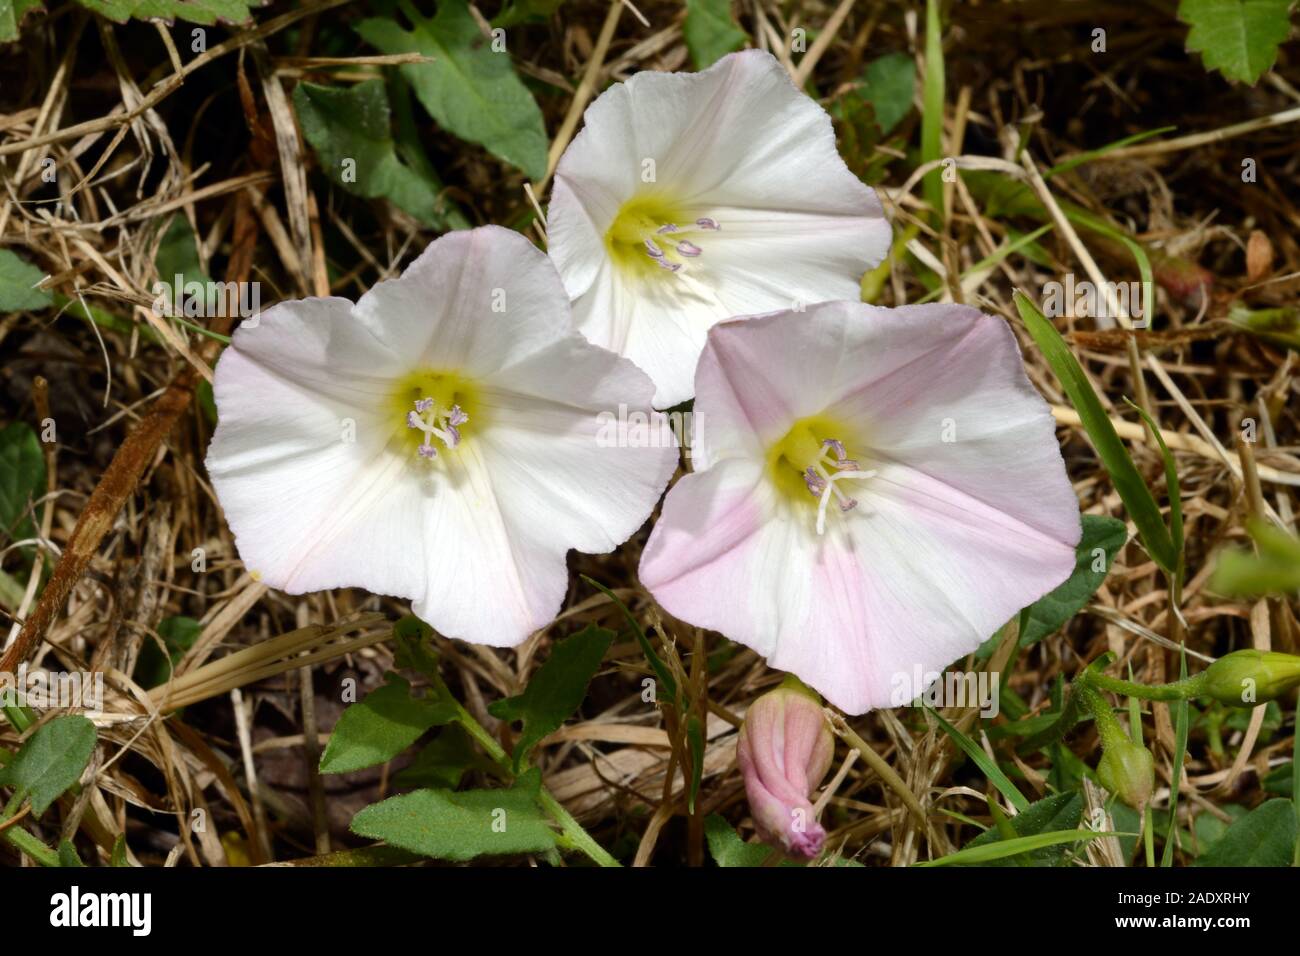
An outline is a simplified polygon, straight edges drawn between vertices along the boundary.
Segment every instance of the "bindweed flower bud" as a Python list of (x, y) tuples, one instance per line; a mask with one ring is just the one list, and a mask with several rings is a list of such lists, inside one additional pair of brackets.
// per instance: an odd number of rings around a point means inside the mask
[(739, 736), (737, 755), (753, 819), (761, 839), (794, 858), (813, 859), (821, 850), (827, 834), (815, 818), (808, 797), (824, 777), (833, 760), (834, 740), (817, 695), (790, 675), (780, 687), (758, 698), (747, 711)]
[(1249, 707), (1275, 699), (1300, 684), (1300, 657), (1282, 653), (1248, 649), (1233, 652), (1217, 660), (1207, 668), (1202, 677), (1202, 693), (1228, 706)]
[(1097, 768), (1098, 776), (1103, 786), (1123, 802), (1134, 809), (1141, 811), (1149, 800), (1154, 789), (1154, 757), (1149, 749), (1122, 735), (1107, 742)]

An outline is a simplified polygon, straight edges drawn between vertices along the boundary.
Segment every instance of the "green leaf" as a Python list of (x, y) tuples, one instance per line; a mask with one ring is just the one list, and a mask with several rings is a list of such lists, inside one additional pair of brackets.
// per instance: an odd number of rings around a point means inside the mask
[(523, 694), (495, 702), (488, 709), (492, 715), (508, 721), (523, 720), (523, 729), (513, 754), (514, 767), (517, 772), (522, 760), (537, 742), (560, 727), (567, 718), (578, 709), (585, 697), (588, 684), (596, 672), (615, 635), (613, 631), (589, 624), (582, 631), (555, 645), (550, 656), (533, 676)]
[(968, 864), (987, 864), (1016, 855), (1059, 845), (1090, 841), (1099, 838), (1119, 835), (1108, 831), (1060, 830), (1000, 841), (978, 846), (970, 846), (944, 857), (915, 864), (922, 867), (931, 867)]
[(731, 0), (686, 0), (686, 16), (682, 29), (686, 44), (696, 69), (703, 69), (710, 66), (723, 56), (742, 47), (748, 36), (735, 21), (732, 11)]
[[(764, 843), (745, 843), (727, 821), (719, 815), (713, 814), (706, 818), (704, 828), (711, 856), (719, 867), (760, 867), (777, 852)], [(781, 859), (775, 865), (783, 867), (799, 867), (799, 863), (788, 859)]]
[(49, 291), (33, 288), (45, 275), (40, 269), (30, 264), (8, 249), (0, 249), (0, 314), (19, 311), (33, 311), (49, 307), (53, 301), (53, 296)]
[(0, 786), (14, 787), (15, 793), (29, 797), (33, 814), (39, 818), (52, 802), (78, 781), (90, 758), (96, 742), (96, 729), (86, 717), (71, 715), (55, 717), (35, 731), (23, 744), (15, 756), (0, 772)]
[(523, 23), (543, 21), (554, 15), (562, 4), (564, 0), (511, 0), (491, 22), (493, 27), (509, 27)]
[(183, 290), (186, 284), (194, 282), (203, 284), (208, 307), (215, 305), (216, 289), (208, 283), (212, 281), (203, 269), (199, 255), (197, 239), (189, 222), (183, 215), (177, 214), (171, 219), (155, 254), (154, 262), (160, 281), (167, 284), (173, 296), (178, 295), (175, 285), (178, 275)]
[(469, 12), (466, 0), (440, 0), (435, 17), (425, 19), (408, 0), (400, 0), (399, 7), (414, 29), (407, 31), (391, 19), (366, 19), (355, 27), (367, 42), (388, 54), (417, 52), (433, 58), (432, 62), (401, 65), (401, 72), (415, 90), (421, 103), (440, 125), (457, 136), (482, 145), (497, 156), (522, 169), (534, 181), (546, 174), (548, 141), (541, 112), (528, 89), (517, 76), (508, 52), (494, 52)]
[(24, 17), (27, 13), (41, 7), (40, 0), (0, 0), (0, 42), (8, 42), (16, 39), (19, 34), (19, 28)]
[(165, 619), (158, 624), (157, 631), (166, 648), (166, 655), (153, 640), (147, 638), (141, 649), (134, 673), (135, 680), (143, 687), (150, 689), (166, 683), (170, 678), (173, 669), (197, 640), (202, 631), (202, 624), (193, 618), (182, 616), (174, 616)]
[(1218, 70), (1228, 79), (1253, 85), (1275, 62), (1280, 44), (1288, 38), (1291, 0), (1180, 0), (1177, 17), (1191, 27), (1187, 40), (1187, 50), (1201, 53), (1206, 70)]
[[(1177, 807), (1180, 790), (1182, 773), (1190, 727), (1190, 702), (1186, 699), (1181, 699), (1174, 705), (1175, 743), (1170, 792), (1168, 821), (1165, 833), (1165, 843), (1161, 857), (1161, 868), (1172, 867), (1177, 828)], [(1180, 652), (1180, 679), (1187, 679), (1187, 665), (1185, 647)]]
[(584, 574), (579, 574), (580, 578), (599, 590), (621, 610), (632, 631), (633, 635), (657, 678), (671, 700), (676, 700), (678, 688), (676, 681), (665, 663), (655, 652), (639, 622), (627, 607), (612, 590)]
[(74, 846), (69, 840), (64, 840), (59, 843), (57, 854), (59, 867), (84, 868), (85, 864), (81, 859)]
[(458, 715), (454, 702), (434, 693), (426, 697), (412, 697), (410, 684), (398, 674), (389, 673), (388, 682), (345, 710), (334, 728), (320, 762), (321, 773), (344, 773), (386, 762), (410, 746), (429, 728), (450, 723)]
[(863, 84), (860, 90), (861, 97), (872, 105), (877, 123), (884, 136), (892, 131), (911, 110), (916, 74), (915, 63), (911, 57), (901, 52), (894, 52), (873, 60), (866, 68), (862, 76)]
[(123, 23), (132, 18), (139, 20), (165, 20), (170, 22), (177, 18), (190, 22), (205, 25), (214, 25), (220, 22), (227, 24), (246, 24), (251, 18), (250, 8), (260, 6), (259, 2), (244, 0), (76, 0), (80, 5), (119, 23)]
[[(1082, 537), (1076, 548), (1076, 568), (1067, 580), (1026, 609), (1019, 640), (1021, 647), (1027, 647), (1054, 633), (1087, 603), (1105, 578), (1116, 556), (1128, 539), (1125, 522), (1106, 516), (1082, 515)], [(1102, 570), (1094, 570), (1100, 562)]]
[(1282, 867), (1291, 865), (1297, 838), (1297, 819), (1295, 809), (1289, 800), (1273, 799), (1262, 804), (1229, 826), (1220, 839), (1194, 861), (1194, 866), (1229, 867)]
[(124, 834), (119, 834), (114, 843), (110, 857), (110, 866), (116, 868), (126, 867), (130, 865), (127, 853), (127, 846)]
[(1261, 782), (1262, 789), (1266, 792), (1285, 797), (1293, 797), (1293, 772), (1295, 768), (1294, 762), (1289, 761), (1274, 768), (1265, 776)]
[(35, 536), (35, 527), (30, 510), (31, 503), (45, 493), (47, 475), (44, 457), (35, 432), (26, 423), (14, 422), (0, 430), (0, 542), (29, 539)]
[(1017, 291), (1014, 297), (1020, 316), (1070, 399), (1138, 530), (1142, 542), (1158, 565), (1169, 573), (1175, 573), (1180, 557), (1150, 490), (1137, 470), (1077, 360), (1055, 328), (1023, 293)]
[(457, 791), (426, 789), (394, 797), (362, 809), (353, 819), (350, 829), (360, 836), (384, 840), (390, 845), (440, 859), (464, 861), (480, 856), (547, 852), (555, 848), (555, 833), (537, 802), (541, 772), (534, 770), (524, 774), (511, 789)]
[(434, 739), (420, 750), (413, 762), (394, 776), (394, 784), (400, 788), (411, 788), (454, 789), (458, 787), (465, 773), (472, 768), (491, 772), (495, 766), (475, 750), (468, 735), (459, 724), (453, 723), (441, 730)]
[(305, 137), (315, 150), (323, 172), (346, 191), (365, 198), (385, 198), (426, 225), (436, 228), (458, 228), (469, 225), (443, 194), (443, 187), (429, 168), (422, 172), (399, 160), (392, 135), (389, 103), (383, 79), (371, 79), (346, 89), (300, 82), (294, 90), (293, 101)]
[[(1027, 809), (1010, 820), (1011, 838), (1033, 836), (1048, 832), (1072, 831), (1077, 829), (1082, 816), (1083, 800), (1078, 790), (1047, 796), (1031, 804)], [(1062, 865), (1066, 862), (1065, 855), (1054, 846), (1022, 855), (1007, 856), (991, 863), (1002, 866), (1023, 865), (1050, 866)], [(996, 829), (989, 829), (966, 843), (966, 849), (1006, 841)]]

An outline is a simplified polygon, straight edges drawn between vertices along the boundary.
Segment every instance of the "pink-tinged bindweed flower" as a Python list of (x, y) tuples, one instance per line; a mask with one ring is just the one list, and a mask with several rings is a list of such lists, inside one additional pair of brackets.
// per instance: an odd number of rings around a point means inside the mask
[(831, 117), (814, 101), (795, 88), (775, 57), (753, 49), (729, 55), (700, 73), (641, 72), (604, 92), (585, 112), (585, 125), (558, 163), (548, 217), (549, 250), (573, 299), (577, 326), (591, 341), (631, 358), (655, 380), (655, 406), (663, 409), (691, 398), (693, 371), (709, 328), (721, 320), (834, 299), (858, 299), (862, 274), (883, 260), (891, 236), (876, 195), (850, 172), (836, 151)]
[(653, 383), (629, 361), (589, 343), (572, 328), (568, 298), (549, 259), (516, 232), (489, 226), (436, 239), (397, 279), (380, 282), (358, 300), (315, 298), (284, 302), (262, 313), (256, 327), (239, 327), (215, 372), (215, 395), (220, 419), (205, 462), (243, 560), (268, 585), (295, 594), (349, 585), (411, 600), (416, 614), (447, 636), (493, 645), (514, 645), (555, 617), (565, 590), (567, 549), (601, 554), (612, 550), (644, 522), (677, 465), (673, 447), (627, 447), (598, 440), (601, 412), (624, 405), (649, 411)]
[(820, 853), (827, 834), (815, 817), (809, 797), (828, 771), (833, 758), (834, 739), (818, 698), (797, 680), (789, 677), (778, 688), (759, 697), (748, 709), (738, 738), (737, 757), (755, 826), (761, 839), (791, 856), (810, 860)]
[(1072, 571), (1081, 530), (1077, 502), (1066, 475), (1049, 408), (1028, 381), (1013, 334), (1004, 321), (958, 305), (922, 305), (890, 309), (843, 301), (721, 324), (711, 331), (696, 374), (694, 468), (671, 489), (642, 557), (639, 578), (668, 612), (694, 625), (716, 630), (766, 656), (771, 666), (796, 674), (848, 713), (909, 702), (926, 688), (911, 686), (913, 673), (932, 673), (976, 648), (1017, 611), (1060, 584)]

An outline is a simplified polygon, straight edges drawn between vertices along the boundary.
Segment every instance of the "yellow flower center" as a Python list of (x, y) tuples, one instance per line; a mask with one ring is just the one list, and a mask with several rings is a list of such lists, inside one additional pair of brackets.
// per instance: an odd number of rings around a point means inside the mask
[(624, 204), (606, 232), (604, 239), (608, 254), (617, 267), (627, 274), (642, 278), (660, 277), (681, 272), (705, 251), (697, 242), (707, 234), (719, 231), (720, 224), (708, 217), (694, 218), (680, 205), (659, 194), (649, 194), (631, 198)]
[(817, 532), (823, 534), (828, 506), (834, 501), (842, 513), (857, 508), (858, 502), (839, 487), (843, 482), (867, 480), (875, 475), (875, 471), (865, 471), (851, 452), (852, 448), (865, 448), (861, 433), (844, 422), (827, 415), (817, 415), (802, 419), (795, 423), (782, 439), (772, 445), (767, 454), (767, 470), (774, 485), (787, 501), (815, 507)]
[(423, 459), (433, 460), (441, 453), (458, 448), (471, 429), (482, 426), (483, 409), (479, 389), (471, 380), (456, 372), (443, 370), (420, 369), (407, 374), (396, 383), (390, 396), (389, 405), (392, 415), (404, 425), (400, 438), (411, 454)]

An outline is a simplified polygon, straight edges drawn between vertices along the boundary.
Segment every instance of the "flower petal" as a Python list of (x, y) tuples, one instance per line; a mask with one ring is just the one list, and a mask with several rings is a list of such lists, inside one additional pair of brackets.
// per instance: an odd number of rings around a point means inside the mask
[[(725, 318), (839, 298), (857, 298), (861, 275), (884, 258), (891, 234), (875, 194), (850, 172), (836, 151), (832, 122), (824, 110), (795, 87), (772, 55), (752, 50), (729, 55), (699, 74), (642, 72), (603, 93), (587, 111), (584, 128), (559, 161), (548, 221), (549, 248), (573, 300), (577, 327), (592, 341), (626, 355), (649, 372), (657, 385), (656, 407), (668, 407), (692, 397), (689, 375), (710, 326)], [(723, 227), (692, 238), (689, 266), (679, 272), (645, 276), (614, 270), (604, 238), (623, 205), (634, 196), (658, 195), (687, 212), (687, 222), (708, 217)], [(653, 180), (642, 179), (653, 160)]]
[(403, 464), (385, 451), (395, 426), (366, 411), (385, 390), (380, 373), (397, 359), (351, 318), (350, 303), (339, 299), (313, 299), (280, 304), (262, 313), (257, 326), (238, 329), (218, 365), (214, 388), (220, 418), (205, 463), (246, 567), (269, 585), (294, 594), (351, 584), (410, 598), (423, 592), (425, 580), (418, 563), (408, 560), (412, 548), (419, 549), (420, 505), (418, 497), (391, 493), (391, 474)]
[[(770, 665), (793, 672), (850, 713), (907, 702), (922, 690), (913, 675), (934, 673), (975, 648), (1020, 609), (1069, 576), (1080, 531), (1077, 502), (1066, 476), (1049, 411), (1024, 374), (1015, 340), (1006, 324), (959, 306), (884, 310), (853, 303), (830, 303), (799, 312), (763, 316), (714, 328), (698, 368), (695, 412), (705, 439), (693, 451), (700, 471), (681, 480), (670, 492), (642, 558), (641, 579), (667, 611), (695, 625), (718, 630), (769, 658)], [(859, 505), (817, 535), (809, 503), (785, 500), (767, 476), (762, 452), (798, 420), (817, 413), (853, 422), (867, 443), (849, 450), (877, 475), (851, 487)], [(956, 441), (945, 441), (944, 417), (957, 420)]]
[(409, 368), (453, 369), (473, 379), (487, 376), (571, 333), (568, 297), (548, 257), (519, 233), (495, 225), (450, 233), (437, 239), (395, 279), (377, 283), (355, 304), (355, 315), (395, 353), (406, 358)]

